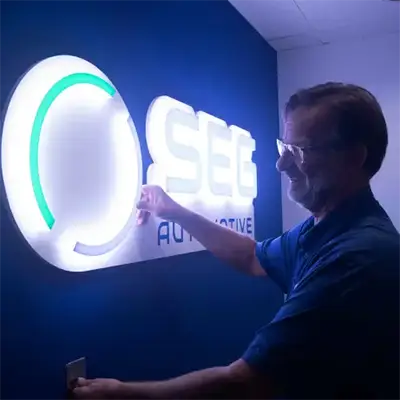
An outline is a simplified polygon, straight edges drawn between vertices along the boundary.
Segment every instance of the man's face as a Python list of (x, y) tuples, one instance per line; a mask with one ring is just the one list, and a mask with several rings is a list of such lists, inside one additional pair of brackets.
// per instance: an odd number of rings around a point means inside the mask
[(323, 115), (318, 108), (311, 109), (300, 107), (287, 115), (284, 124), (284, 135), (281, 141), (286, 144), (295, 145), (303, 149), (294, 154), (288, 150), (284, 150), (277, 163), (277, 169), (288, 176), (289, 180), (288, 197), (310, 211), (317, 211), (333, 198), (343, 186), (347, 165), (343, 152), (333, 150), (332, 145), (338, 142), (333, 132), (321, 127), (325, 126), (323, 119)]

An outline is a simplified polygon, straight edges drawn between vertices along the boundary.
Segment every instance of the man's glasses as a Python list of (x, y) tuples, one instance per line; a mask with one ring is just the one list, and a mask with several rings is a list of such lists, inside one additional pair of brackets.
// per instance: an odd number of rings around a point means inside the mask
[(277, 146), (278, 152), (281, 158), (286, 152), (289, 152), (296, 160), (300, 160), (302, 163), (304, 160), (304, 152), (302, 147), (290, 144), (287, 144), (282, 141), (283, 140), (277, 139)]
[(339, 147), (339, 143), (337, 141), (327, 144), (319, 146), (299, 146), (285, 143), (281, 140), (277, 138), (277, 144), (278, 152), (281, 157), (287, 152), (288, 152), (293, 156), (296, 161), (304, 162), (304, 154), (313, 151), (332, 149), (336, 149)]

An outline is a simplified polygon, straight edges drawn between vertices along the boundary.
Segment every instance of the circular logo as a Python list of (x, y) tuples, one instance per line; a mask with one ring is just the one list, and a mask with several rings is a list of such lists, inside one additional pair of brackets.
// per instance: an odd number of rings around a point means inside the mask
[(142, 161), (139, 141), (134, 124), (120, 95), (112, 83), (96, 66), (81, 58), (65, 55), (52, 57), (38, 63), (24, 75), (14, 90), (5, 115), (2, 136), (2, 170), (6, 193), (12, 213), (20, 231), (34, 250), (48, 262), (62, 269), (73, 271), (101, 268), (116, 252), (134, 223), (136, 205), (142, 184)]

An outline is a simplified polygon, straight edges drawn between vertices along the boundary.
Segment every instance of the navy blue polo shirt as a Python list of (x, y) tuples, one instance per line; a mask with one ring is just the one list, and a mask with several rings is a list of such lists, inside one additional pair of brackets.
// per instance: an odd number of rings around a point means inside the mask
[(399, 398), (399, 293), (400, 237), (386, 213), (376, 200), (368, 187), (343, 203), (316, 225), (313, 217), (279, 237), (258, 243), (256, 249), (257, 257), (270, 278), (274, 280), (287, 295), (286, 301), (270, 323), (258, 331), (255, 338), (242, 357), (253, 368), (263, 373), (278, 391), (280, 398)]

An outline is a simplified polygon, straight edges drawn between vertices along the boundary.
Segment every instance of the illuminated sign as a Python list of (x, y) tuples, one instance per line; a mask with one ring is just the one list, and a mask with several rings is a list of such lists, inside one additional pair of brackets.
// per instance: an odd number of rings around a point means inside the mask
[(251, 204), (256, 196), (256, 165), (251, 161), (252, 153), (255, 149), (255, 141), (251, 137), (250, 133), (235, 126), (228, 127), (224, 121), (203, 112), (196, 113), (191, 107), (176, 100), (165, 96), (156, 99), (151, 105), (148, 112), (146, 131), (147, 143), (154, 163), (148, 169), (147, 178), (148, 182), (161, 185), (170, 194), (186, 195), (187, 200), (203, 200), (208, 204), (227, 201), (237, 204)]
[(143, 175), (141, 147), (133, 120), (116, 88), (103, 72), (89, 62), (73, 56), (55, 56), (42, 61), (29, 70), (17, 85), (9, 103), (3, 125), (2, 140), (2, 173), (10, 208), (19, 229), (32, 248), (49, 263), (67, 271), (86, 271), (202, 250), (202, 246), (176, 224), (153, 218), (145, 226), (137, 226), (135, 218), (138, 199), (145, 176), (147, 183), (159, 185), (177, 201), (211, 219), (250, 236), (254, 234), (254, 220), (253, 201), (257, 194), (257, 170), (252, 158), (256, 143), (249, 132), (206, 113), (166, 96), (157, 97), (149, 107), (146, 120), (146, 143), (153, 161)]

